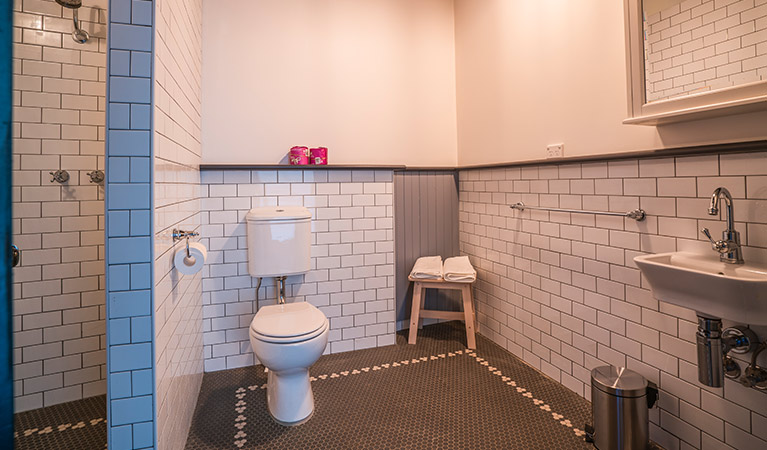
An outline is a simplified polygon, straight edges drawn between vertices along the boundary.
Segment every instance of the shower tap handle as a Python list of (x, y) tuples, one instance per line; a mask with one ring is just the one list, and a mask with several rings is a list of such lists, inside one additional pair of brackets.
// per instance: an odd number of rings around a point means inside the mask
[(59, 169), (54, 172), (50, 172), (51, 177), (51, 183), (56, 182), (63, 184), (69, 181), (70, 177), (69, 173), (65, 170)]
[(88, 172), (87, 175), (89, 176), (91, 184), (92, 183), (98, 184), (102, 183), (105, 179), (105, 175), (103, 171), (101, 170), (93, 170), (95, 171)]

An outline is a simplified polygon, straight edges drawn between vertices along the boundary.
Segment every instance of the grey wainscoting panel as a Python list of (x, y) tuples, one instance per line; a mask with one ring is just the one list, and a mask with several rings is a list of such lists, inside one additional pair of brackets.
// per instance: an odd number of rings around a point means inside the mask
[[(394, 176), (395, 236), (396, 306), (398, 329), (407, 328), (410, 315), (412, 288), (408, 275), (417, 257), (439, 255), (444, 258), (459, 255), (458, 212), (458, 180), (456, 171), (397, 171)], [(460, 310), (459, 297), (455, 291), (445, 291), (427, 290), (426, 307), (430, 309)]]

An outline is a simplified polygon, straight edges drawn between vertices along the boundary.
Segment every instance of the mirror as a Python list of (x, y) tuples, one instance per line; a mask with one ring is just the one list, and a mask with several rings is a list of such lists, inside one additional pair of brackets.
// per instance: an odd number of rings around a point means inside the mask
[(630, 101), (631, 117), (623, 123), (660, 125), (669, 122), (689, 120), (750, 111), (767, 108), (767, 0), (625, 0)]
[(762, 1), (758, 7), (753, 0), (642, 0), (643, 16), (646, 100), (650, 102), (735, 86), (767, 79), (767, 2)]

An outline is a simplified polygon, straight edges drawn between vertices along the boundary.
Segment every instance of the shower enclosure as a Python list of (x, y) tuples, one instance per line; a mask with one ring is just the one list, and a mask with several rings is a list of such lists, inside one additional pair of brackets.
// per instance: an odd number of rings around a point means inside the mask
[(106, 443), (106, 391), (104, 263), (104, 168), (107, 0), (15, 0), (13, 14), (13, 168), (12, 207), (13, 243), (21, 250), (18, 264), (13, 270), (13, 376), (16, 448), (48, 448), (46, 442), (73, 442), (75, 448), (103, 448)]

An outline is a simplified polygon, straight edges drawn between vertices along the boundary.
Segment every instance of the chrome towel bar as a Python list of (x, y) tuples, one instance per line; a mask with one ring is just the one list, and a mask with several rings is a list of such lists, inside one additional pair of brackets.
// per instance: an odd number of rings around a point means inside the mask
[(616, 212), (595, 211), (587, 210), (579, 210), (543, 207), (531, 206), (526, 206), (522, 201), (509, 206), (513, 209), (522, 211), (526, 209), (559, 212), (582, 214), (589, 214), (626, 217), (639, 221), (643, 221), (645, 219), (646, 215), (645, 211), (641, 209), (635, 209), (624, 213)]

